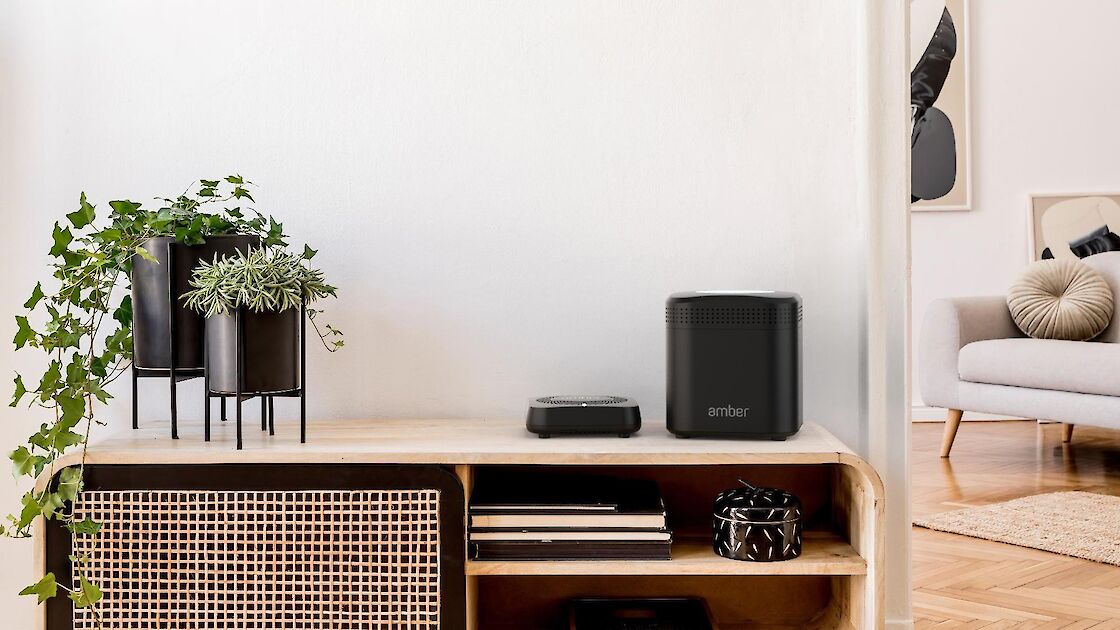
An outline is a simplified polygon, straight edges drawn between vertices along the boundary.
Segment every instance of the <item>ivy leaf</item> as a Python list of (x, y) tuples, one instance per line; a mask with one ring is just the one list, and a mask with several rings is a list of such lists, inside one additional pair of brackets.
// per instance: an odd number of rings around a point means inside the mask
[(244, 188), (240, 186), (236, 186), (231, 194), (237, 199), (247, 198), (251, 201), (255, 202), (255, 200), (249, 192)]
[(215, 180), (199, 179), (200, 183), (203, 187), (208, 188), (215, 188), (220, 184), (219, 180)]
[(19, 592), (20, 596), (36, 595), (39, 604), (57, 595), (57, 584), (53, 572), (48, 572), (43, 578), (34, 584), (26, 587)]
[(69, 228), (63, 228), (56, 222), (52, 233), (53, 245), (49, 252), (50, 255), (56, 257), (60, 256), (67, 252), (67, 248), (73, 239), (73, 236)]
[(42, 289), (41, 282), (38, 282), (28, 300), (22, 305), (27, 309), (33, 309), (44, 296)]
[(85, 193), (82, 192), (80, 198), (80, 209), (66, 215), (76, 229), (80, 229), (92, 223), (95, 218), (95, 210), (94, 206), (88, 203)]
[(58, 395), (55, 399), (61, 408), (62, 414), (60, 422), (73, 426), (85, 416), (86, 408), (86, 400), (81, 394), (71, 395), (64, 393)]
[(13, 464), (12, 469), (13, 477), (18, 478), (25, 476), (34, 476), (38, 474), (46, 460), (44, 457), (32, 454), (25, 446), (21, 446), (9, 453), (9, 458)]
[(64, 504), (58, 493), (44, 493), (43, 500), (41, 506), (41, 514), (47, 519), (54, 518), (63, 508)]
[(60, 475), (60, 479), (56, 493), (59, 499), (64, 502), (71, 502), (75, 500), (81, 488), (82, 480), (82, 472), (80, 467), (74, 466), (63, 469)]
[(155, 264), (159, 264), (158, 259), (145, 248), (141, 245), (137, 245), (134, 250), (136, 254), (148, 261)]
[(51, 398), (55, 393), (61, 380), (61, 364), (56, 360), (52, 360), (48, 369), (44, 374), (37, 390), (40, 394), (40, 401), (45, 402)]
[(15, 524), (18, 531), (23, 531), (27, 529), (37, 517), (43, 513), (40, 504), (32, 493), (28, 492), (23, 495), (22, 500), (22, 508), (19, 519)]
[(13, 341), (17, 350), (21, 348), (29, 342), (34, 340), (35, 332), (30, 326), (27, 317), (23, 316), (16, 316), (15, 319), (17, 323), (18, 329)]
[(84, 520), (67, 524), (67, 528), (73, 533), (84, 535), (96, 535), (99, 531), (101, 527), (101, 523), (93, 520), (87, 516)]
[(309, 260), (313, 258), (317, 254), (317, 250), (311, 248), (305, 244), (303, 255), (303, 259)]
[(89, 392), (102, 403), (107, 403), (113, 396), (101, 388), (100, 384), (96, 381), (91, 380), (89, 384)]
[(79, 589), (69, 593), (69, 597), (77, 608), (88, 608), (94, 606), (102, 597), (102, 591), (95, 585), (82, 576), (80, 579), (80, 585)]
[(21, 375), (17, 373), (14, 380), (14, 389), (13, 398), (9, 406), (12, 407), (16, 407), (21, 399), (28, 391), (23, 383)]
[(231, 175), (224, 178), (228, 183), (236, 185), (241, 185), (245, 183), (243, 178), (239, 175)]
[(120, 304), (113, 314), (113, 319), (125, 326), (131, 326), (132, 320), (132, 303), (131, 296), (125, 295), (122, 299)]
[(142, 204), (133, 202), (129, 200), (116, 200), (108, 202), (110, 206), (118, 216), (130, 216), (141, 208)]

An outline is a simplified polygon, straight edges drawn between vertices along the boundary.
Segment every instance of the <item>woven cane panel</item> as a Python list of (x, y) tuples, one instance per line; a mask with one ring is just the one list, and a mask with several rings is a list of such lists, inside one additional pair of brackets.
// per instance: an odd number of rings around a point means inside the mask
[[(75, 554), (88, 554), (87, 576), (105, 590), (99, 610), (107, 630), (144, 629), (273, 629), (342, 630), (439, 628), (439, 490), (386, 490), (376, 491), (83, 491), (74, 507), (78, 519), (89, 517), (103, 524), (98, 536), (74, 536)], [(87, 610), (75, 610), (74, 629), (94, 630), (96, 623)]]

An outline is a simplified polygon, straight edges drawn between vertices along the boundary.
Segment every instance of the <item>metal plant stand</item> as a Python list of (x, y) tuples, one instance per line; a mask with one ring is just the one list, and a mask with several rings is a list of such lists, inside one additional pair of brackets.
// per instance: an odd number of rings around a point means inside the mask
[(298, 398), (300, 409), (300, 443), (306, 443), (306, 399), (305, 395), (306, 361), (306, 307), (302, 304), (300, 308), (299, 339), (298, 387), (289, 390), (258, 392), (244, 392), (244, 371), (245, 367), (244, 348), (244, 319), (240, 308), (234, 312), (235, 328), (234, 343), (236, 347), (235, 371), (237, 375), (235, 392), (212, 391), (210, 386), (209, 347), (204, 355), (205, 366), (203, 370), (204, 384), (204, 440), (210, 442), (211, 430), (211, 398), (221, 399), (221, 419), (226, 421), (226, 398), (234, 399), (236, 428), (236, 448), (240, 451), (243, 447), (242, 418), (242, 402), (259, 397), (261, 401), (261, 431), (267, 430), (271, 436), (275, 434), (274, 398)]

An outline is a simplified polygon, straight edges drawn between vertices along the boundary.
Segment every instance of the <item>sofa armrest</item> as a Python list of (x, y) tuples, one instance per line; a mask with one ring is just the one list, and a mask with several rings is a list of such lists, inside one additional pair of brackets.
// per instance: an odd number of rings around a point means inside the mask
[(939, 299), (931, 303), (926, 312), (921, 333), (919, 349), (919, 385), (923, 401), (930, 406), (960, 409), (958, 394), (959, 373), (958, 366), (958, 355), (961, 348), (974, 341), (1020, 337), (1024, 336), (1012, 319), (1004, 297), (999, 296)]

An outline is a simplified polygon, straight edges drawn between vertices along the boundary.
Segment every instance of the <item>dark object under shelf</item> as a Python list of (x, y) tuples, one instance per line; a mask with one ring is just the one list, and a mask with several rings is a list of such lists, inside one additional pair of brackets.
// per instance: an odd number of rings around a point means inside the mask
[(242, 401), (261, 397), (261, 428), (273, 435), (275, 431), (274, 398), (298, 398), (300, 403), (300, 443), (306, 442), (306, 307), (302, 304), (298, 310), (294, 308), (278, 312), (255, 312), (243, 306), (226, 315), (207, 317), (205, 352), (205, 369), (204, 440), (210, 440), (210, 399), (218, 396), (222, 401), (222, 419), (225, 420), (225, 398), (231, 398), (235, 401), (236, 449), (243, 449), (242, 422)]
[(193, 246), (178, 242), (172, 237), (153, 237), (141, 245), (157, 262), (151, 261), (136, 253), (131, 261), (133, 359), (131, 372), (133, 384), (132, 427), (138, 428), (138, 378), (169, 378), (172, 439), (178, 439), (177, 412), (177, 383), (203, 376), (204, 358), (204, 321), (202, 316), (182, 304), (179, 297), (191, 288), (189, 283), (194, 269), (201, 261), (245, 252), (261, 243), (259, 237), (252, 235), (220, 235), (208, 237), (205, 243)]
[(799, 557), (802, 549), (802, 524), (800, 500), (790, 492), (774, 488), (757, 488), (741, 481), (744, 486), (726, 491), (716, 497), (713, 507), (713, 550), (718, 554), (729, 559), (760, 562), (782, 561)]
[(570, 604), (569, 630), (717, 630), (705, 601), (699, 598), (602, 599), (595, 598), (573, 599)]

